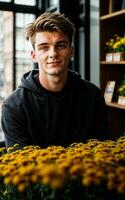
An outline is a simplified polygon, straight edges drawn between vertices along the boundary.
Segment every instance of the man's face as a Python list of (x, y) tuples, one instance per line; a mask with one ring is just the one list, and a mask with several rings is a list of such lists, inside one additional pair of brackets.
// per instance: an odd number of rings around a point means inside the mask
[(44, 31), (46, 32), (40, 32), (36, 33), (35, 43), (35, 47), (34, 51), (31, 52), (32, 57), (34, 62), (37, 62), (39, 66), (40, 73), (44, 74), (53, 75), (58, 75), (66, 70), (67, 70), (68, 64), (70, 59), (73, 55), (73, 50), (71, 46), (70, 45), (68, 38), (62, 33), (54, 31), (55, 32), (50, 32)]

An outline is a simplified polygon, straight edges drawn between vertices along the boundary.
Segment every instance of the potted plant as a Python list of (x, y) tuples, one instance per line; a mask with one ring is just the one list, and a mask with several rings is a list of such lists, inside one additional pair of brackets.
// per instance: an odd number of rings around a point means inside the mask
[(121, 61), (125, 60), (125, 36), (121, 37), (119, 37), (119, 39), (115, 42), (113, 46), (114, 52), (113, 61)]
[(114, 38), (110, 38), (109, 41), (106, 41), (104, 49), (105, 49), (106, 53), (106, 61), (108, 62), (112, 62), (113, 60), (113, 52), (112, 54), (113, 50)]
[(120, 85), (119, 86), (117, 91), (119, 96), (118, 97), (118, 104), (123, 105), (125, 105), (125, 76), (124, 74), (123, 79)]
[(111, 38), (107, 41), (106, 41), (104, 49), (105, 49), (106, 53), (106, 61), (109, 61), (107, 62), (112, 61), (110, 62), (114, 61), (116, 62), (117, 61), (121, 61), (125, 60), (125, 36), (121, 36), (117, 34), (115, 34), (114, 37)]
[(108, 41), (106, 41), (104, 48), (104, 49), (106, 53), (106, 61), (108, 62), (112, 62), (113, 60), (114, 45), (118, 40), (119, 42), (120, 37), (116, 34), (111, 38), (110, 37)]

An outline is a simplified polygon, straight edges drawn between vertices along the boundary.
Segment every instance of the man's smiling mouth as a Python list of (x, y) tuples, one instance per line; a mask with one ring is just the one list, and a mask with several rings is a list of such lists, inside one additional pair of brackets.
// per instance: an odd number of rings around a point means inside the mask
[(60, 61), (51, 61), (53, 62), (49, 62), (46, 64), (55, 65), (60, 63)]

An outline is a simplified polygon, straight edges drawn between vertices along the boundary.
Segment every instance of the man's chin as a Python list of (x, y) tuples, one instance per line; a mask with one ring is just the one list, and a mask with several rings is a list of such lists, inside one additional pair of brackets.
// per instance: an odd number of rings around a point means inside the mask
[(62, 74), (64, 71), (64, 69), (50, 69), (52, 70), (48, 70), (48, 74), (55, 76), (54, 75), (56, 76)]

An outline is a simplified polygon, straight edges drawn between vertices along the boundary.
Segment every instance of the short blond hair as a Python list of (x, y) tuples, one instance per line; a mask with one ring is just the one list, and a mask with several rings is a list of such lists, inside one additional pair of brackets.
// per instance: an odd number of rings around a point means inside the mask
[(34, 49), (35, 41), (35, 37), (37, 32), (42, 32), (46, 31), (51, 32), (56, 31), (64, 33), (68, 38), (71, 46), (73, 37), (75, 30), (74, 24), (63, 14), (59, 13), (46, 12), (42, 14), (36, 19), (32, 22), (27, 25), (26, 30), (26, 39), (31, 41), (31, 43)]

